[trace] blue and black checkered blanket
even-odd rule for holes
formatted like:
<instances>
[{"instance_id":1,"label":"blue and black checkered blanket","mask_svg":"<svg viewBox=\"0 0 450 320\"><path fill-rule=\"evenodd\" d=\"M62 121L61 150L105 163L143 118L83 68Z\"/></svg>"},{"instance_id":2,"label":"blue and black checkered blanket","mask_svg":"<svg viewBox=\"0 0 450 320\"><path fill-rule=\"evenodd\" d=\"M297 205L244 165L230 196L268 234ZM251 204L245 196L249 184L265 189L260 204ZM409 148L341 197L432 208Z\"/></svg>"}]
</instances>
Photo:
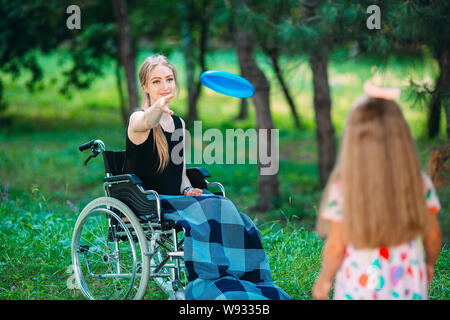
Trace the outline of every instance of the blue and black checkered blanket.
<instances>
[{"instance_id":1,"label":"blue and black checkered blanket","mask_svg":"<svg viewBox=\"0 0 450 320\"><path fill-rule=\"evenodd\" d=\"M270 271L269 263L262 245L260 233L250 218L238 210L232 201L225 197L215 195L204 189L203 195L198 197L160 195L161 203L165 213L164 218L176 222L185 229L184 256L189 283L185 289L185 298L191 300L219 300L223 299L232 300L291 299L288 295L273 282Z\"/></svg>"}]
</instances>

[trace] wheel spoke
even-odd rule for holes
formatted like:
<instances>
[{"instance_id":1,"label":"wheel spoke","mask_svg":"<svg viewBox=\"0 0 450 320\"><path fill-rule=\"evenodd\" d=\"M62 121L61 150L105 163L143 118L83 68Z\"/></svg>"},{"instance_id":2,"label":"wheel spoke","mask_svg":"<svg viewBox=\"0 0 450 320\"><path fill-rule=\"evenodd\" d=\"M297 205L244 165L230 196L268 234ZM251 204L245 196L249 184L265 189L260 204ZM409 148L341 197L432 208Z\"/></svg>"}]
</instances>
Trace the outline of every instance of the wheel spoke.
<instances>
[{"instance_id":1,"label":"wheel spoke","mask_svg":"<svg viewBox=\"0 0 450 320\"><path fill-rule=\"evenodd\" d=\"M135 279L139 284L142 273L134 279L133 275L136 271L136 252L132 249L135 245L130 235L125 231L127 237L119 242L116 249L115 242L111 241L108 232L108 217L111 221L111 224L115 223L123 228L121 221L118 221L118 215L113 213L111 210L96 208L87 214L81 226L77 231L78 248L82 245L88 245L87 252L81 252L84 250L79 249L75 253L78 257L79 273L88 296L97 299L124 299L130 290L137 291L134 285ZM131 278L124 278L117 273L117 263L120 263L119 269L121 274L131 274ZM108 276L108 278L101 278L101 275L112 275L117 274L116 276Z\"/></svg>"},{"instance_id":2,"label":"wheel spoke","mask_svg":"<svg viewBox=\"0 0 450 320\"><path fill-rule=\"evenodd\" d=\"M150 222L143 224L138 223L136 217L130 209L117 199L105 197L92 200L81 212L75 227L72 246L73 259L77 277L79 278L83 294L90 299L124 299L132 298L139 299L143 298L151 274L159 268L158 277L155 277L156 283L167 292L172 291L173 280L180 280L181 286L175 286L182 289L187 283L183 258L168 253L180 251L183 241L183 236L176 240L177 235L171 230L163 231L160 224ZM122 222L122 217L128 218L128 223ZM153 252L152 256L148 256L148 252Z\"/></svg>"}]
</instances>

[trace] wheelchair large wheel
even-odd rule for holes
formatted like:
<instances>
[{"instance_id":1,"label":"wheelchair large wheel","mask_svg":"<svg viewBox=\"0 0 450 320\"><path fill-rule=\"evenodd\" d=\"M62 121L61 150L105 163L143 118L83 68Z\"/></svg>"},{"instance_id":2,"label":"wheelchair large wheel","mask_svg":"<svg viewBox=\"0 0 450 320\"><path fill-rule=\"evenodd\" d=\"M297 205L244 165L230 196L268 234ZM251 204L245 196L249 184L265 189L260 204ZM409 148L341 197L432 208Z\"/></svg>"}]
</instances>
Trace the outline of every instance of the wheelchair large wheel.
<instances>
[{"instance_id":1,"label":"wheelchair large wheel","mask_svg":"<svg viewBox=\"0 0 450 320\"><path fill-rule=\"evenodd\" d=\"M147 240L141 226L133 212L122 201L109 197L101 197L92 201L83 209L78 218L74 229L72 241L72 260L76 278L83 295L89 299L98 300L115 299L142 299L146 291L149 279L150 269ZM127 219L126 223L122 220L123 216Z\"/></svg>"}]
</instances>

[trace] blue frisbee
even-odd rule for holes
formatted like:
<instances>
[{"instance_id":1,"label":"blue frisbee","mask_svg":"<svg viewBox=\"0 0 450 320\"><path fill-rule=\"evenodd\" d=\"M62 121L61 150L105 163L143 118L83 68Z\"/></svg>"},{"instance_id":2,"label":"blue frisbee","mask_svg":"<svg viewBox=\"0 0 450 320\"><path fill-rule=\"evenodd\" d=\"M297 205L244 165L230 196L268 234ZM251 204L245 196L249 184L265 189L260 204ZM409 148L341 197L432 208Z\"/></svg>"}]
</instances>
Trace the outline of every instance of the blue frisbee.
<instances>
[{"instance_id":1,"label":"blue frisbee","mask_svg":"<svg viewBox=\"0 0 450 320\"><path fill-rule=\"evenodd\" d=\"M253 96L255 90L253 85L249 81L242 77L225 71L209 70L211 71L206 71L201 74L200 79L203 85L216 92L229 96L240 98L248 98Z\"/></svg>"}]
</instances>

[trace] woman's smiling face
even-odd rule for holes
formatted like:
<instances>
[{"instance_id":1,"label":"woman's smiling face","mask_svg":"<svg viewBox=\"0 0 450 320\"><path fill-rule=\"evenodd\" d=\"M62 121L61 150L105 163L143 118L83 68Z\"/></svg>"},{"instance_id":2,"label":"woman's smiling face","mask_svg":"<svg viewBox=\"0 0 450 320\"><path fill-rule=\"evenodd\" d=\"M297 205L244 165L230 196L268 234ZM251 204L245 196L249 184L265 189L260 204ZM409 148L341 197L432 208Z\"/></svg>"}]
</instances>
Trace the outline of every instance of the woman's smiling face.
<instances>
[{"instance_id":1,"label":"woman's smiling face","mask_svg":"<svg viewBox=\"0 0 450 320\"><path fill-rule=\"evenodd\" d=\"M151 71L149 76L149 80L147 88L147 92L150 94L151 104L154 104L158 99L162 97L170 94L174 94L176 87L176 83L174 75L171 69L163 65L156 65Z\"/></svg>"}]
</instances>

